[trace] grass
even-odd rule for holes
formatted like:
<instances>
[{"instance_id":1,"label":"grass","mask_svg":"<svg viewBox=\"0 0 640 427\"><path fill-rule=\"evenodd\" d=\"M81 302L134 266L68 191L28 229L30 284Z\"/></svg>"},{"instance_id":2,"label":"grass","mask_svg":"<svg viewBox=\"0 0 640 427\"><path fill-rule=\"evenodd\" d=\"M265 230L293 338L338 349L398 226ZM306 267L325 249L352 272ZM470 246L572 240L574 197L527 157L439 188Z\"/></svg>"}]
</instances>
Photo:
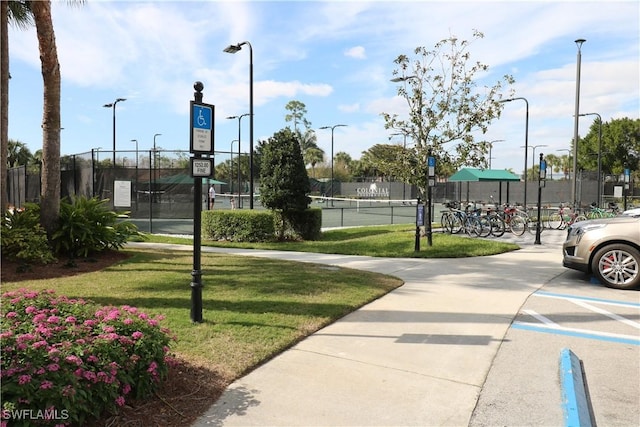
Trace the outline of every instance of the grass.
<instances>
[{"instance_id":1,"label":"grass","mask_svg":"<svg viewBox=\"0 0 640 427\"><path fill-rule=\"evenodd\" d=\"M204 323L195 324L190 321L191 275L193 258L191 252L177 252L149 249L145 250L124 250L133 256L126 261L98 272L56 279L2 283L2 292L20 288L37 289L55 289L58 294L89 299L101 305L126 305L135 306L149 314L161 314L166 317L163 322L179 339L171 348L179 356L193 363L218 372L226 378L233 379L280 352L313 332L402 284L398 278L347 269L275 260L214 254L202 254L203 310Z\"/></svg>"},{"instance_id":2,"label":"grass","mask_svg":"<svg viewBox=\"0 0 640 427\"><path fill-rule=\"evenodd\" d=\"M415 226L405 225L396 225L361 227L331 230L324 232L321 240L315 241L293 242L247 243L222 242L202 240L202 246L229 247L251 249L293 251L381 257L440 258L461 258L475 256L484 256L497 254L518 249L517 245L497 240L476 239L436 232L432 234L432 246L428 247L425 237L421 239L421 249L418 253L414 251L415 243ZM191 239L167 236L151 235L148 241L162 243L193 244Z\"/></svg>"},{"instance_id":3,"label":"grass","mask_svg":"<svg viewBox=\"0 0 640 427\"><path fill-rule=\"evenodd\" d=\"M1 284L3 292L20 288L39 289L55 289L58 294L89 299L103 305L133 305L150 314L163 314L165 318L163 326L170 328L178 338L172 349L179 356L193 363L218 372L228 379L234 379L324 326L401 285L402 281L393 277L342 268L277 260L206 253L201 253L204 323L195 324L190 321L192 253L152 249L124 251L132 255L128 260L101 271L63 278ZM447 257L452 258L489 255L517 249L513 244L434 233L431 248L422 238L422 251L414 252L415 228L397 225L326 231L320 241L253 244L203 241L202 245L244 248L269 249L392 257ZM193 244L191 239L153 235L147 240L154 242Z\"/></svg>"}]
</instances>

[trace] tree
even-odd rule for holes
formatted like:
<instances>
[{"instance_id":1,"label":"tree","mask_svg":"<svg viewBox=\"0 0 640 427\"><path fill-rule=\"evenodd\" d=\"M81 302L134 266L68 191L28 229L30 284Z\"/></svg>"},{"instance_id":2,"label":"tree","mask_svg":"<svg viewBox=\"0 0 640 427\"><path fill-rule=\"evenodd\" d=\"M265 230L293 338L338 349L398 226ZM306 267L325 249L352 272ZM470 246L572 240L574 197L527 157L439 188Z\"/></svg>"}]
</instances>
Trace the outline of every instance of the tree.
<instances>
[{"instance_id":1,"label":"tree","mask_svg":"<svg viewBox=\"0 0 640 427\"><path fill-rule=\"evenodd\" d=\"M282 222L280 232L280 237L284 237L285 220L290 220L293 213L307 209L311 200L309 196L310 190L310 183L300 149L300 144L295 134L288 127L275 133L262 147L261 172L260 176L261 184L261 199L264 206L272 210L280 211L282 215Z\"/></svg>"},{"instance_id":2,"label":"tree","mask_svg":"<svg viewBox=\"0 0 640 427\"><path fill-rule=\"evenodd\" d=\"M398 87L397 94L406 100L409 110L409 119L400 119L397 114L382 113L386 128L396 130L410 136L415 143L413 148L404 154L408 156L397 160L403 167L397 167L399 173L397 177L416 186L424 194L428 186L427 160L430 155L436 158L437 172L444 169L453 170L462 165L479 166L488 150L487 143L475 143L474 132L485 134L491 121L499 117L503 107L499 102L503 87L514 82L513 77L507 75L490 87L478 88L475 79L478 73L486 72L489 66L478 62L468 64L470 57L468 50L471 43L465 40L460 41L453 35L436 43L432 51L420 46L413 51L417 58L412 59L405 55L398 56L394 62L398 66L392 73L401 83ZM455 158L444 144L457 142ZM476 40L484 37L482 33L475 31L472 37Z\"/></svg>"},{"instance_id":3,"label":"tree","mask_svg":"<svg viewBox=\"0 0 640 427\"><path fill-rule=\"evenodd\" d=\"M36 160L28 148L25 143L15 140L8 140L7 157L7 166L10 167L25 166L31 164Z\"/></svg>"},{"instance_id":4,"label":"tree","mask_svg":"<svg viewBox=\"0 0 640 427\"><path fill-rule=\"evenodd\" d=\"M549 179L553 181L553 174L554 170L558 172L558 166L560 162L560 161L559 157L553 154L546 154L545 158L550 175Z\"/></svg>"},{"instance_id":5,"label":"tree","mask_svg":"<svg viewBox=\"0 0 640 427\"><path fill-rule=\"evenodd\" d=\"M44 1L29 1L29 7L33 14L37 34L43 80L44 95L42 128L43 132L43 155L41 185L41 224L49 236L54 231L59 216L60 206L60 188L61 184L60 169L60 131L61 127L60 110L60 98L61 76L51 12L51 5L50 0Z\"/></svg>"},{"instance_id":6,"label":"tree","mask_svg":"<svg viewBox=\"0 0 640 427\"><path fill-rule=\"evenodd\" d=\"M317 163L323 162L324 158L324 153L322 149L316 148L310 148L305 151L304 156L303 155L305 164L310 164L313 172L313 177L316 178L315 171L315 167Z\"/></svg>"},{"instance_id":7,"label":"tree","mask_svg":"<svg viewBox=\"0 0 640 427\"><path fill-rule=\"evenodd\" d=\"M298 128L297 125L300 121L307 129L311 127L311 123L304 117L307 113L305 104L299 101L295 100L291 100L286 104L285 109L291 113L286 115L285 116L285 121L289 122L293 121L294 125L294 132L298 132Z\"/></svg>"},{"instance_id":8,"label":"tree","mask_svg":"<svg viewBox=\"0 0 640 427\"><path fill-rule=\"evenodd\" d=\"M25 28L32 24L32 16L26 4L21 1L0 1L0 19L1 23L0 34L1 63L0 68L1 103L0 108L0 208L3 216L8 206L7 178L8 134L9 81L10 77L9 68L9 50L8 29L9 23L20 28Z\"/></svg>"},{"instance_id":9,"label":"tree","mask_svg":"<svg viewBox=\"0 0 640 427\"><path fill-rule=\"evenodd\" d=\"M626 166L632 170L637 171L640 161L640 119L625 118L619 119L613 119L602 124L602 148L601 153L602 171L614 174L621 174ZM599 137L600 127L599 119L597 117L591 125L588 134L581 140L578 146L578 159L579 169L597 171L597 161L600 145Z\"/></svg>"}]
</instances>

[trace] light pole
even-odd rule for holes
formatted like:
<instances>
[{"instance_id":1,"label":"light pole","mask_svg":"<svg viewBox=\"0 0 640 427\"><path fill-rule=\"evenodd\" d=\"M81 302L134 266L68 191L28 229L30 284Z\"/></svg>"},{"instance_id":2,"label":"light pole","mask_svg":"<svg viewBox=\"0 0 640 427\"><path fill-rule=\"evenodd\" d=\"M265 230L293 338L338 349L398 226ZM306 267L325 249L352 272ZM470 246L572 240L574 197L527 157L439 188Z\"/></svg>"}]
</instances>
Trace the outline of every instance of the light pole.
<instances>
[{"instance_id":1,"label":"light pole","mask_svg":"<svg viewBox=\"0 0 640 427\"><path fill-rule=\"evenodd\" d=\"M577 163L579 131L579 115L580 82L581 60L581 46L587 40L583 39L577 39L575 42L577 46L577 51L576 84L575 106L574 121L573 156L573 172L572 195L572 201L574 209L579 208L578 204L577 183L577 175L578 163Z\"/></svg>"},{"instance_id":2,"label":"light pole","mask_svg":"<svg viewBox=\"0 0 640 427\"><path fill-rule=\"evenodd\" d=\"M241 151L240 153L241 147L241 119L246 116L251 115L248 113L237 116L229 116L225 118L230 119L238 119L238 167L237 176L238 184L237 188L238 194L238 208L240 209L242 205L241 198L241 178L240 161Z\"/></svg>"},{"instance_id":3,"label":"light pole","mask_svg":"<svg viewBox=\"0 0 640 427\"><path fill-rule=\"evenodd\" d=\"M596 113L583 113L578 116L586 116L593 115L597 116L599 121L598 144L597 170L597 188L598 186L597 203L598 207L601 207L601 196L602 174L602 118L600 114Z\"/></svg>"},{"instance_id":4,"label":"light pole","mask_svg":"<svg viewBox=\"0 0 640 427\"><path fill-rule=\"evenodd\" d=\"M488 165L488 169L491 170L492 151L493 144L497 142L503 142L506 140L502 139L497 139L499 140L493 140L489 142L489 154Z\"/></svg>"},{"instance_id":5,"label":"light pole","mask_svg":"<svg viewBox=\"0 0 640 427\"><path fill-rule=\"evenodd\" d=\"M527 162L528 147L529 109L529 104L526 98L522 97L517 97L498 101L501 103L511 102L515 100L521 100L525 102L526 106L525 131L525 144L524 167L524 192L523 197L524 201L523 204L526 211L527 203Z\"/></svg>"},{"instance_id":6,"label":"light pole","mask_svg":"<svg viewBox=\"0 0 640 427\"><path fill-rule=\"evenodd\" d=\"M137 139L133 139L130 141L135 143L136 156L136 172L137 170L138 168L138 149L138 141ZM137 172L136 173L136 177L137 176Z\"/></svg>"},{"instance_id":7,"label":"light pole","mask_svg":"<svg viewBox=\"0 0 640 427\"><path fill-rule=\"evenodd\" d=\"M138 141L137 139L133 139L130 141L135 143L136 156L135 183L134 189L136 205L136 212L138 208L138 187L137 189L138 181L138 176L139 156L138 145Z\"/></svg>"},{"instance_id":8,"label":"light pole","mask_svg":"<svg viewBox=\"0 0 640 427\"><path fill-rule=\"evenodd\" d=\"M527 148L531 148L533 149L532 156L532 171L533 171L535 167L535 163L536 157L535 158L536 150L537 148L542 147L548 147L548 145L546 144L542 144L538 145L530 146ZM525 171L525 177L527 176L526 169ZM522 148L526 148L523 146L519 147Z\"/></svg>"},{"instance_id":9,"label":"light pole","mask_svg":"<svg viewBox=\"0 0 640 427\"><path fill-rule=\"evenodd\" d=\"M345 127L348 125L340 124L336 124L338 125L320 127L319 129L331 129L331 189L332 205L333 207L334 187L334 135L334 131L336 127Z\"/></svg>"},{"instance_id":10,"label":"light pole","mask_svg":"<svg viewBox=\"0 0 640 427\"><path fill-rule=\"evenodd\" d=\"M229 179L231 187L230 191L232 195L233 193L233 188L232 190L233 181L231 178L233 170L233 146L234 142L238 142L238 146L240 141L238 140L232 140L230 146L230 158ZM240 160L240 156L238 156L238 165Z\"/></svg>"},{"instance_id":11,"label":"light pole","mask_svg":"<svg viewBox=\"0 0 640 427\"><path fill-rule=\"evenodd\" d=\"M115 112L117 103L119 102L126 101L126 99L124 98L118 98L112 103L104 104L103 107L108 108L112 108L113 112L112 132L113 134L113 164L115 168L116 156L116 116Z\"/></svg>"},{"instance_id":12,"label":"light pole","mask_svg":"<svg viewBox=\"0 0 640 427\"><path fill-rule=\"evenodd\" d=\"M254 119L253 102L253 54L252 45L247 41L242 42L234 45L230 45L223 50L224 52L234 54L241 50L242 46L246 44L249 48L250 56L250 89L249 102L250 134L249 163L250 184L249 182L250 209L253 209L254 180L253 163L253 138L254 124L253 117Z\"/></svg>"}]
</instances>

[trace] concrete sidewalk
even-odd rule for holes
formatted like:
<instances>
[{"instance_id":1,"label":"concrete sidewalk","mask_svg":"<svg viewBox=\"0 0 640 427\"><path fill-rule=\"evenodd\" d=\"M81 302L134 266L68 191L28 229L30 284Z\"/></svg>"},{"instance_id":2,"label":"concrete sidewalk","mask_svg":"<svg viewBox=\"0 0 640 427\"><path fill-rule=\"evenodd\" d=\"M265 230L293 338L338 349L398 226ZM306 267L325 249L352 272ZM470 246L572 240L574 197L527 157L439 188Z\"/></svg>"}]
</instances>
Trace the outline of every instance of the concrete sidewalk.
<instances>
[{"instance_id":1,"label":"concrete sidewalk","mask_svg":"<svg viewBox=\"0 0 640 427\"><path fill-rule=\"evenodd\" d=\"M325 264L394 275L405 281L404 285L319 331L229 386L226 392L193 426L468 426L488 372L512 321L527 298L551 279L563 272L560 247L565 232L544 232L541 245L533 245L534 235L511 238L522 246L521 250L495 256L458 259L386 259L356 256L209 248L203 250ZM549 403L557 413L557 425L563 421L559 404Z\"/></svg>"}]
</instances>

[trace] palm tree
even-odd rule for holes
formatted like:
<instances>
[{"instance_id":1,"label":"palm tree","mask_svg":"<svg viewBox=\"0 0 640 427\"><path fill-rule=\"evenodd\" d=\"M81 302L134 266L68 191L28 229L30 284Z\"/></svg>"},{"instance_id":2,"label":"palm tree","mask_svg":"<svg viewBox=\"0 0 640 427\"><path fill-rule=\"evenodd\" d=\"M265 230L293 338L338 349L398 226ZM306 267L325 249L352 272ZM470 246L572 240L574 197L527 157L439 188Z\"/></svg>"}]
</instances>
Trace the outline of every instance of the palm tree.
<instances>
[{"instance_id":1,"label":"palm tree","mask_svg":"<svg viewBox=\"0 0 640 427\"><path fill-rule=\"evenodd\" d=\"M8 207L7 176L8 136L8 115L9 93L9 56L8 29L9 23L18 27L28 27L32 22L32 17L26 3L19 1L0 1L0 46L1 54L0 79L1 92L0 109L1 115L0 124L0 212L4 213Z\"/></svg>"},{"instance_id":2,"label":"palm tree","mask_svg":"<svg viewBox=\"0 0 640 427\"><path fill-rule=\"evenodd\" d=\"M25 166L32 162L33 156L28 148L25 143L15 140L8 140L7 157L7 166L10 167Z\"/></svg>"},{"instance_id":3,"label":"palm tree","mask_svg":"<svg viewBox=\"0 0 640 427\"><path fill-rule=\"evenodd\" d=\"M324 151L316 147L307 149L304 153L304 160L306 163L311 165L312 170L312 174L314 178L316 177L315 170L315 165L320 162L324 161Z\"/></svg>"}]
</instances>

